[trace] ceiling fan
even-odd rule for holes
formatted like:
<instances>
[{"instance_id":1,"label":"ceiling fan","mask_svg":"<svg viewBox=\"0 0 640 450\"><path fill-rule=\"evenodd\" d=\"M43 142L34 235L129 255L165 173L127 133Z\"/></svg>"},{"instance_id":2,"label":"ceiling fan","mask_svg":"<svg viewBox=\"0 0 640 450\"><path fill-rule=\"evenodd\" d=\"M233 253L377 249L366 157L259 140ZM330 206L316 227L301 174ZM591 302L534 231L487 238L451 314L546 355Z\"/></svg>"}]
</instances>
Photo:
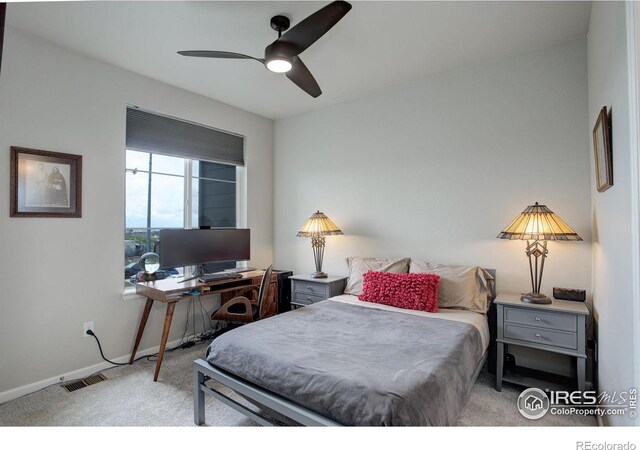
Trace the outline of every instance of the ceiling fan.
<instances>
[{"instance_id":1,"label":"ceiling fan","mask_svg":"<svg viewBox=\"0 0 640 450\"><path fill-rule=\"evenodd\" d=\"M285 73L290 80L312 97L317 98L322 92L315 79L298 55L303 52L327 32L347 14L352 7L347 1L334 1L306 18L289 30L290 24L289 18L279 15L272 17L270 23L272 28L278 32L278 39L266 47L264 59L238 53L222 51L206 51L202 50L178 51L179 55L197 57L232 59L252 59L263 64L270 70L277 73Z\"/></svg>"}]
</instances>

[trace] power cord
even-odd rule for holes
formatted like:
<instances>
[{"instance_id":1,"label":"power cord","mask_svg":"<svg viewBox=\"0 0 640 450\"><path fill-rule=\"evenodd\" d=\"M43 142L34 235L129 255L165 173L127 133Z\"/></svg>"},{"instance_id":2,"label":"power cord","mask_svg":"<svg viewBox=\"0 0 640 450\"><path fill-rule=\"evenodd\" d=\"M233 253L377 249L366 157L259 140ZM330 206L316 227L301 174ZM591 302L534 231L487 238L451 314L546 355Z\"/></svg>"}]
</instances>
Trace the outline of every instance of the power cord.
<instances>
[{"instance_id":1,"label":"power cord","mask_svg":"<svg viewBox=\"0 0 640 450\"><path fill-rule=\"evenodd\" d=\"M196 345L197 343L206 341L217 336L221 330L217 330L215 329L194 336L188 340L180 343L174 347L165 349L165 354L179 349L187 349ZM105 357L99 339L92 330L88 330L87 334L94 337L98 345L101 356L103 359L111 364L118 366L129 365L129 363L119 363L112 361ZM158 355L157 352L151 355L147 355L136 358L133 362L136 362L143 359L147 359L147 361L155 361Z\"/></svg>"},{"instance_id":2,"label":"power cord","mask_svg":"<svg viewBox=\"0 0 640 450\"><path fill-rule=\"evenodd\" d=\"M96 341L99 348L100 353L103 359L111 364L120 366L123 365L128 365L128 363L117 363L110 360L106 358L103 352L100 341L99 340L92 330L88 330L85 332L89 335L94 337Z\"/></svg>"},{"instance_id":3,"label":"power cord","mask_svg":"<svg viewBox=\"0 0 640 450\"><path fill-rule=\"evenodd\" d=\"M220 334L223 329L218 329L216 332L215 329L208 332L205 332L198 336L199 340L198 342L203 342L213 338ZM116 365L128 365L128 363L116 363L109 360L105 357L102 351L101 345L97 337L92 330L88 330L86 334L93 336L96 340L98 344L102 358L109 363ZM187 341L173 348L167 349L164 352L168 352L182 348L188 348L196 345L197 341ZM57 382L41 388L33 393L39 392L52 386L61 385L70 382L69 380ZM157 352L156 354L144 356L135 359L134 362L145 358L150 361L157 356Z\"/></svg>"},{"instance_id":4,"label":"power cord","mask_svg":"<svg viewBox=\"0 0 640 450\"><path fill-rule=\"evenodd\" d=\"M87 330L87 334L92 336L95 338L98 345L101 356L104 360L114 365L120 366L125 365L129 365L129 363L117 363L112 361L105 357L102 349L101 344L98 338L92 330ZM147 359L149 361L153 360L151 358L157 357L158 353L151 355L147 355L136 358L133 362L136 362L143 359ZM179 348L187 348L183 344L177 346L173 348L167 348L164 352L170 352Z\"/></svg>"},{"instance_id":5,"label":"power cord","mask_svg":"<svg viewBox=\"0 0 640 450\"><path fill-rule=\"evenodd\" d=\"M211 315L206 309L202 303L201 297L197 296L197 300L199 305L203 331L200 334L196 333L196 317L197 313L195 303L196 299L190 299L185 317L184 331L181 340L174 348L164 350L168 352L179 349L186 349L191 347L198 343L211 340L218 335L221 328L220 322L211 320ZM206 320L205 316L209 318L209 329L207 329ZM191 333L188 333L190 322L193 328ZM158 354L150 356L154 357Z\"/></svg>"},{"instance_id":6,"label":"power cord","mask_svg":"<svg viewBox=\"0 0 640 450\"><path fill-rule=\"evenodd\" d=\"M178 344L174 347L165 349L165 353L171 352L180 349L187 349L194 346L198 343L213 339L228 330L221 327L219 322L214 325L209 318L210 329L206 331L205 318L205 314L210 317L210 315L198 297L201 317L204 331L199 334L195 333L196 310L193 299L189 304L186 316L185 327L182 338ZM118 366L128 365L130 363L117 363L112 361L105 357L99 339L92 330L87 330L87 334L94 337L98 345L101 356L103 359L111 364ZM150 355L142 356L134 360L133 362L146 358L148 362L157 359L158 353ZM187 336L189 324L189 318L193 314L193 333Z\"/></svg>"}]
</instances>

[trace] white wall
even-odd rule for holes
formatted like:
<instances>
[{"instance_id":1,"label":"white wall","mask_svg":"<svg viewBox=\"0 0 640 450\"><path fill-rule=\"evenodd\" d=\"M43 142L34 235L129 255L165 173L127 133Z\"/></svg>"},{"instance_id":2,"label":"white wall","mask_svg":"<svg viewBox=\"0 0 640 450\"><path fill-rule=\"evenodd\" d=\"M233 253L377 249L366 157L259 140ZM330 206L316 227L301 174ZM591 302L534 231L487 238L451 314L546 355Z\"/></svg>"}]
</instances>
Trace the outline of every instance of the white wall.
<instances>
[{"instance_id":1,"label":"white wall","mask_svg":"<svg viewBox=\"0 0 640 450\"><path fill-rule=\"evenodd\" d=\"M9 28L6 32L0 82L0 148L1 156L0 185L5 187L0 203L0 296L0 399L5 400L23 391L16 388L101 362L94 339L82 337L82 322L92 320L106 352L112 359L130 353L144 300L123 300L123 247L125 176L125 107L131 104L244 135L246 139L246 153L248 226L252 229L252 266L264 266L272 262L272 191L273 121L47 44ZM9 218L9 146L18 146L83 155L83 218L77 219ZM158 346L165 305L155 305L140 349ZM178 339L183 333L186 304L177 307L170 339Z\"/></svg>"},{"instance_id":2,"label":"white wall","mask_svg":"<svg viewBox=\"0 0 640 450\"><path fill-rule=\"evenodd\" d=\"M505 241L494 238L521 210L536 201L547 204L585 239L583 243L550 243L542 290L549 294L553 286L590 289L591 261L589 240L591 233L587 111L586 42L585 38L553 47L459 69L363 98L275 122L275 259L277 266L301 272L313 272L313 259L309 240L294 237L301 224L317 209L324 211L344 232L345 236L327 238L324 269L331 274L347 274L344 258L353 255L423 258L435 262L480 265L497 269L499 291L530 291L529 272L522 241Z\"/></svg>"},{"instance_id":3,"label":"white wall","mask_svg":"<svg viewBox=\"0 0 640 450\"><path fill-rule=\"evenodd\" d=\"M593 262L593 299L595 314L598 324L599 358L599 388L610 392L624 390L635 387L634 362L634 327L638 326L638 317L634 320L632 259L631 200L631 152L629 107L628 66L625 4L621 2L593 2L588 37L589 126L591 130L602 107L606 106L612 110L612 129L614 185L602 194L596 191L593 150L591 150L591 174ZM625 416L613 416L604 420L615 425L632 424L632 420Z\"/></svg>"}]
</instances>

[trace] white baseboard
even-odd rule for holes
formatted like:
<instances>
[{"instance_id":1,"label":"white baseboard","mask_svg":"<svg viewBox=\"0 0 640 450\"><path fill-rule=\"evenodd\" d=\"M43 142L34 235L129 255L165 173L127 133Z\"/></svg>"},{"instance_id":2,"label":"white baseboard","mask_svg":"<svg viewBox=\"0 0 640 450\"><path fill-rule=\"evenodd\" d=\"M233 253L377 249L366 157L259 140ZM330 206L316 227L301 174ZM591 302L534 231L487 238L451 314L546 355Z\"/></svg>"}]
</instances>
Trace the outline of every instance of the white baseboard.
<instances>
[{"instance_id":1,"label":"white baseboard","mask_svg":"<svg viewBox=\"0 0 640 450\"><path fill-rule=\"evenodd\" d=\"M3 392L0 392L0 405L7 402L35 392L52 385L59 384L62 376L66 382L85 377L106 369L114 367L113 365L103 360L103 362L69 372L61 374L39 381ZM154 347L138 351L136 357L152 355L158 352L159 346ZM131 354L112 359L113 362L124 363L128 362ZM166 347L171 348L179 344L181 339L178 339L168 343Z\"/></svg>"}]
</instances>

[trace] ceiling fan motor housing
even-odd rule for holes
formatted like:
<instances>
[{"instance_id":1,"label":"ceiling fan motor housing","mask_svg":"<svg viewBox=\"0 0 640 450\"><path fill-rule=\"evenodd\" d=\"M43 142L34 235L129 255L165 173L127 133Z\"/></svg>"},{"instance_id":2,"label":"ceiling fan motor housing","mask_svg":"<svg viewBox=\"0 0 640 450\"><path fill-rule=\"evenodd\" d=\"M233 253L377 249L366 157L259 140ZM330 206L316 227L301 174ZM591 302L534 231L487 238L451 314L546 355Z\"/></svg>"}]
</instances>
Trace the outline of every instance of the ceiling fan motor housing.
<instances>
[{"instance_id":1,"label":"ceiling fan motor housing","mask_svg":"<svg viewBox=\"0 0 640 450\"><path fill-rule=\"evenodd\" d=\"M265 60L268 61L274 59L284 59L290 61L295 56L299 53L295 45L290 44L286 42L275 41L271 44L265 48Z\"/></svg>"},{"instance_id":2,"label":"ceiling fan motor housing","mask_svg":"<svg viewBox=\"0 0 640 450\"><path fill-rule=\"evenodd\" d=\"M267 68L278 72L290 70L293 64L292 57L296 55L295 50L295 46L288 43L277 40L265 48L265 60ZM272 17L270 22L271 28L278 32L278 36L280 39L282 32L288 30L290 26L290 20L285 16L281 15L277 15ZM271 66L270 62L276 60L288 63L288 67L281 70L274 70Z\"/></svg>"},{"instance_id":3,"label":"ceiling fan motor housing","mask_svg":"<svg viewBox=\"0 0 640 450\"><path fill-rule=\"evenodd\" d=\"M281 15L277 15L272 17L270 21L271 28L278 32L279 34L289 29L290 25L290 19L285 16Z\"/></svg>"}]
</instances>

